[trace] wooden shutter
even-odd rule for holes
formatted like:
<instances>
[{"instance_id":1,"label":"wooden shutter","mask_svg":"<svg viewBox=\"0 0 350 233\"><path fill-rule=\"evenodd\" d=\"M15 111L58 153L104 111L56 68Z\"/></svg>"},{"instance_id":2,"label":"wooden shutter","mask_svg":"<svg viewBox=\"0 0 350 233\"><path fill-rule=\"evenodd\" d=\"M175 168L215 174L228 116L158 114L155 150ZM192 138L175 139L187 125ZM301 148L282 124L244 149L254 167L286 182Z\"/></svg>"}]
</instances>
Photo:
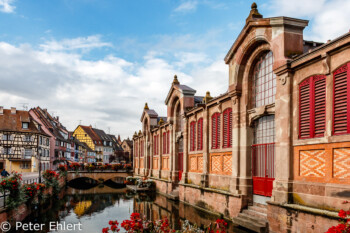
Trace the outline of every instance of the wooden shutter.
<instances>
[{"instance_id":1,"label":"wooden shutter","mask_svg":"<svg viewBox=\"0 0 350 233\"><path fill-rule=\"evenodd\" d=\"M219 148L220 142L220 113L214 113L212 117L212 148L215 149Z\"/></svg>"},{"instance_id":2,"label":"wooden shutter","mask_svg":"<svg viewBox=\"0 0 350 233\"><path fill-rule=\"evenodd\" d=\"M299 85L299 138L303 139L304 138L309 138L310 136L310 120L311 114L310 107L311 103L310 98L310 78L308 78Z\"/></svg>"},{"instance_id":3,"label":"wooden shutter","mask_svg":"<svg viewBox=\"0 0 350 233\"><path fill-rule=\"evenodd\" d=\"M339 69L334 72L334 76L333 83L334 83L333 90L333 134L335 135L349 133L349 105L349 89L348 84L349 80L348 67L350 63L349 63L339 68Z\"/></svg>"},{"instance_id":4,"label":"wooden shutter","mask_svg":"<svg viewBox=\"0 0 350 233\"><path fill-rule=\"evenodd\" d=\"M231 108L228 114L228 120L229 118L228 123L228 147L232 147L232 110Z\"/></svg>"},{"instance_id":5,"label":"wooden shutter","mask_svg":"<svg viewBox=\"0 0 350 233\"><path fill-rule=\"evenodd\" d=\"M202 146L203 142L203 118L202 118L198 120L197 127L197 150L202 150L203 148L203 144Z\"/></svg>"},{"instance_id":6,"label":"wooden shutter","mask_svg":"<svg viewBox=\"0 0 350 233\"><path fill-rule=\"evenodd\" d=\"M153 148L153 154L156 155L156 135L154 135Z\"/></svg>"},{"instance_id":7,"label":"wooden shutter","mask_svg":"<svg viewBox=\"0 0 350 233\"><path fill-rule=\"evenodd\" d=\"M170 132L168 129L167 134L167 154L171 153L170 152Z\"/></svg>"},{"instance_id":8,"label":"wooden shutter","mask_svg":"<svg viewBox=\"0 0 350 233\"><path fill-rule=\"evenodd\" d=\"M312 132L312 136L315 137L320 137L324 136L325 129L325 125L326 103L326 80L325 76L317 76L313 77L313 93L314 99L313 97L314 106L313 113L314 111L313 118L314 116L313 123L314 121Z\"/></svg>"},{"instance_id":9,"label":"wooden shutter","mask_svg":"<svg viewBox=\"0 0 350 233\"><path fill-rule=\"evenodd\" d=\"M217 134L216 139L216 148L219 148L220 146L220 132L221 126L220 117L220 113L217 113L217 119L216 130Z\"/></svg>"},{"instance_id":10,"label":"wooden shutter","mask_svg":"<svg viewBox=\"0 0 350 233\"><path fill-rule=\"evenodd\" d=\"M164 132L163 135L163 154L166 154L166 132Z\"/></svg>"},{"instance_id":11,"label":"wooden shutter","mask_svg":"<svg viewBox=\"0 0 350 233\"><path fill-rule=\"evenodd\" d=\"M231 147L232 145L232 110L233 109L229 108L225 110L223 114L223 147L226 148Z\"/></svg>"},{"instance_id":12,"label":"wooden shutter","mask_svg":"<svg viewBox=\"0 0 350 233\"><path fill-rule=\"evenodd\" d=\"M194 122L191 122L190 127L190 151L194 151L195 149L195 132L196 134L195 130L196 122L192 121Z\"/></svg>"},{"instance_id":13,"label":"wooden shutter","mask_svg":"<svg viewBox=\"0 0 350 233\"><path fill-rule=\"evenodd\" d=\"M216 147L216 142L217 130L216 126L217 122L217 120L215 116L215 113L212 117L212 148L215 149Z\"/></svg>"},{"instance_id":14,"label":"wooden shutter","mask_svg":"<svg viewBox=\"0 0 350 233\"><path fill-rule=\"evenodd\" d=\"M303 139L307 138L320 137L324 136L325 128L326 101L326 77L322 75L317 75L309 78L302 82L299 86L299 138Z\"/></svg>"}]
</instances>

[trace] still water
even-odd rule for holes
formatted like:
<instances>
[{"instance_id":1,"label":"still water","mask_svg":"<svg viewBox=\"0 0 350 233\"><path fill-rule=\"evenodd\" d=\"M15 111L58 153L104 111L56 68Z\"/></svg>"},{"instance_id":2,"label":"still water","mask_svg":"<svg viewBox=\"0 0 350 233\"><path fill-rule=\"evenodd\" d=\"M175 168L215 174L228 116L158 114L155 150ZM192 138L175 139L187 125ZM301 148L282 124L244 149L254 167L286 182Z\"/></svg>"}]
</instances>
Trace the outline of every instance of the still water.
<instances>
[{"instance_id":1,"label":"still water","mask_svg":"<svg viewBox=\"0 0 350 233\"><path fill-rule=\"evenodd\" d=\"M117 220L120 224L123 220L128 219L131 213L137 212L151 220L156 220L166 216L174 229L180 229L182 221L186 219L199 226L204 226L216 220L218 216L208 214L188 205L167 200L164 196L157 194L134 194L130 192L125 188L119 188L100 185L89 189L77 189L69 187L56 198L54 198L44 205L40 206L34 206L34 210L31 215L26 218L22 223L40 223L42 230L35 231L13 230L10 232L48 232L71 233L75 232L80 233L98 233L102 231L102 228L107 227L109 220ZM235 229L229 224L229 232L245 232L241 230ZM67 224L71 224L71 226L75 226L75 230L67 229Z\"/></svg>"}]
</instances>

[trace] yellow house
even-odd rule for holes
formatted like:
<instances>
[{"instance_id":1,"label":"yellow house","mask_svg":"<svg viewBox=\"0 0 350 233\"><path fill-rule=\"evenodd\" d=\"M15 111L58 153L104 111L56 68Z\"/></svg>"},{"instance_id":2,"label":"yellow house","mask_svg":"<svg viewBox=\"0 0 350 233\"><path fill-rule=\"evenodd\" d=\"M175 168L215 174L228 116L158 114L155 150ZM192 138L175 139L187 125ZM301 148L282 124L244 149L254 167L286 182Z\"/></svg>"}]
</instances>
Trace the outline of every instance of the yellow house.
<instances>
[{"instance_id":1,"label":"yellow house","mask_svg":"<svg viewBox=\"0 0 350 233\"><path fill-rule=\"evenodd\" d=\"M91 125L90 126L86 126L80 125L74 130L73 135L73 136L81 142L85 143L90 149L96 152L96 151L100 151L100 148L104 146L103 145L102 142L100 138L94 131Z\"/></svg>"}]
</instances>

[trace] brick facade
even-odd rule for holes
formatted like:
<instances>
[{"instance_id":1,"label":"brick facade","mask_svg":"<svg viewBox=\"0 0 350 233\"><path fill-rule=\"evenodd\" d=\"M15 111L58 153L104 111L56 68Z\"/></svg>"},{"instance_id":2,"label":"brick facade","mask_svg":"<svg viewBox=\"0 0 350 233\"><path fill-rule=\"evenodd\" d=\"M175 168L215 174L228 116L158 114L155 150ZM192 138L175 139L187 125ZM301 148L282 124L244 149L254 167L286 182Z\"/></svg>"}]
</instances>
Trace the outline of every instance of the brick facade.
<instances>
[{"instance_id":1,"label":"brick facade","mask_svg":"<svg viewBox=\"0 0 350 233\"><path fill-rule=\"evenodd\" d=\"M213 99L208 92L205 97L195 96L195 90L178 82L176 75L165 102L168 110L166 117L161 117L146 104L141 119L143 131L134 134L134 145L144 145L140 147L135 146L134 157L135 175L152 177L156 180L158 191L170 195L178 193L180 200L195 205L198 201L209 209L233 217L253 202L257 187L254 178L262 170L273 186L267 194L268 218L272 221L280 221L280 227L271 221L270 228L271 232L298 232L312 216L329 225L335 222L326 215L315 217L314 212L319 210L336 211L344 207L341 203L347 199L350 180L350 128L350 115L347 107L339 119L348 124L347 132L338 134L334 125L338 118L334 105L339 90L333 88L339 83L334 83L335 72L347 72L339 69L350 64L350 33L323 44L303 40L303 29L309 24L306 20L284 17L261 18L253 8L242 31L225 57L225 61L229 68L228 92ZM300 84L310 77L315 77L309 93L311 102L307 103L306 114L300 110L304 102L300 101L301 96L305 99L304 92L301 93ZM311 208L300 213L299 217L287 218L285 204L296 204ZM193 131L198 135L198 129L190 126L202 120L202 136L193 138ZM159 153L154 156L154 135L159 135ZM227 109L232 112L229 124L223 114ZM169 144L163 142L164 132L170 132ZM193 146L193 140L202 140L202 147ZM301 136L299 129L304 126L308 137ZM222 206L216 203L222 199L227 201ZM230 136L231 144L227 142L224 133ZM259 159L266 162L261 170ZM272 152L272 157L258 157ZM260 152L254 148L265 148L265 152ZM311 123L305 126L301 119ZM321 79L326 83L315 83ZM227 123L233 128L227 130ZM293 214L299 214L298 210L294 210ZM170 147L163 151L164 146Z\"/></svg>"}]
</instances>

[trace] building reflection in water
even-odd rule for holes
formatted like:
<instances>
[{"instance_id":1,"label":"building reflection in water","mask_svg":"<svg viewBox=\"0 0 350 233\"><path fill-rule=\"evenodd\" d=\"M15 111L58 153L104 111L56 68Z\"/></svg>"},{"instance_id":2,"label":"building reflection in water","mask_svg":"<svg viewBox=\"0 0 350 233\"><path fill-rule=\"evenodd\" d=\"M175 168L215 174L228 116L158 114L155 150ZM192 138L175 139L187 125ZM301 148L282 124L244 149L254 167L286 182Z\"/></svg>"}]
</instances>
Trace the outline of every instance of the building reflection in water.
<instances>
[{"instance_id":1,"label":"building reflection in water","mask_svg":"<svg viewBox=\"0 0 350 233\"><path fill-rule=\"evenodd\" d=\"M164 196L158 194L142 193L135 194L124 189L112 189L106 186L102 186L97 189L96 187L88 190L80 190L69 188L62 194L59 199L53 199L44 205L37 206L37 210L32 212L23 222L44 224L48 226L50 222L54 221L70 223L82 222L84 232L100 232L102 228L108 226L108 220L117 220L121 222L126 219L129 219L132 212L137 212L148 219L154 221L162 218L167 217L173 229L181 229L182 222L187 219L191 223L201 227L206 226L215 221L220 216L209 214L198 209L180 202L174 202L169 200ZM228 232L238 232L230 223ZM47 226L42 232L48 232ZM56 231L63 233L64 231Z\"/></svg>"}]
</instances>

